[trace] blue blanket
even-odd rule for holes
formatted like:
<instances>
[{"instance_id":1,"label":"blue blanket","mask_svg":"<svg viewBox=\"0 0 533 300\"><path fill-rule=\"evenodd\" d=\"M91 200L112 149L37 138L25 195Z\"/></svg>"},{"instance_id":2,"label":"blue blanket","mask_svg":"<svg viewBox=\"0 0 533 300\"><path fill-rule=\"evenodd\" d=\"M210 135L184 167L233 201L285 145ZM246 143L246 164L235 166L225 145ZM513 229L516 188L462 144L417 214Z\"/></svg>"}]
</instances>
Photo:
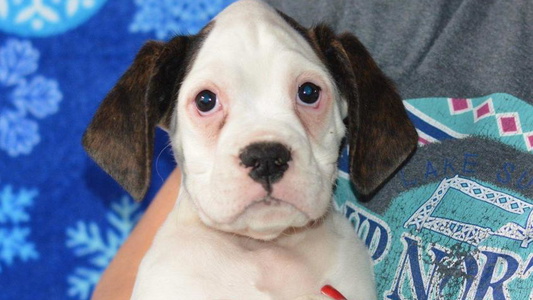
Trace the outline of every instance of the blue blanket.
<instances>
[{"instance_id":1,"label":"blue blanket","mask_svg":"<svg viewBox=\"0 0 533 300\"><path fill-rule=\"evenodd\" d=\"M27 1L7 0L0 3L0 299L88 299L101 273L143 212L148 202L136 203L106 174L89 159L80 145L81 136L100 102L131 62L137 50L147 39L166 39L175 34L195 33L231 1L226 0L120 1L93 0L45 1ZM165 133L158 131L153 183L147 199L151 199L175 164L166 147L167 138Z\"/></svg>"}]
</instances>

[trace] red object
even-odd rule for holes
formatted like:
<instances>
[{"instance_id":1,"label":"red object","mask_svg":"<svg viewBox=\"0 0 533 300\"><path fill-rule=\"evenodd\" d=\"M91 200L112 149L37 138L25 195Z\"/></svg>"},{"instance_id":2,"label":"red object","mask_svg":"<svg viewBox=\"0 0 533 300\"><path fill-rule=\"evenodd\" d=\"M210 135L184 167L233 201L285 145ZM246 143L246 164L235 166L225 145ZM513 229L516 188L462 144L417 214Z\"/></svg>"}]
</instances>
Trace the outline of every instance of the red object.
<instances>
[{"instance_id":1,"label":"red object","mask_svg":"<svg viewBox=\"0 0 533 300\"><path fill-rule=\"evenodd\" d=\"M331 286L329 285L325 285L321 290L322 294L331 298L335 300L347 300L341 293Z\"/></svg>"}]
</instances>

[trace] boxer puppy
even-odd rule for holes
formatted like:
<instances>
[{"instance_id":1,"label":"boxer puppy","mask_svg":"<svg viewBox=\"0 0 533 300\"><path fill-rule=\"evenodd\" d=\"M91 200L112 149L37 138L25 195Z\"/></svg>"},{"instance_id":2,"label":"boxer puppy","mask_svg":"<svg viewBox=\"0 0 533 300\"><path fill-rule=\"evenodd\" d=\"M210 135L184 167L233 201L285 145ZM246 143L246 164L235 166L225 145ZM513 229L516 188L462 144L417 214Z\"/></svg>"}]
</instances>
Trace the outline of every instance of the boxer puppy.
<instances>
[{"instance_id":1,"label":"boxer puppy","mask_svg":"<svg viewBox=\"0 0 533 300\"><path fill-rule=\"evenodd\" d=\"M349 222L331 207L340 149L344 136L349 145L351 178L356 189L363 195L372 193L390 176L416 147L417 135L391 82L384 76L361 43L350 33L337 35L323 24L307 30L290 18L257 0L243 0L233 4L222 12L197 35L175 37L167 42L149 42L144 45L130 67L104 100L84 136L84 145L91 157L137 199L143 198L149 186L155 126L159 125L168 132L176 159L183 174L180 193L175 206L162 226L140 266L132 299L330 299L335 296L325 291L324 285L352 300L376 300L371 258Z\"/></svg>"}]
</instances>

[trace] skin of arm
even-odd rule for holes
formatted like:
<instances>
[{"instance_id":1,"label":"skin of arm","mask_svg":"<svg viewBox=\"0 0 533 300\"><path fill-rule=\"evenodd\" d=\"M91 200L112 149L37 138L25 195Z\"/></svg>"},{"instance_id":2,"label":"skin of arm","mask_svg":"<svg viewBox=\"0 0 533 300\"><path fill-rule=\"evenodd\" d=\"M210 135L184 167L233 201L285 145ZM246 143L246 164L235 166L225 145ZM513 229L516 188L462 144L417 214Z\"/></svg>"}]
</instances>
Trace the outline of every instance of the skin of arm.
<instances>
[{"instance_id":1,"label":"skin of arm","mask_svg":"<svg viewBox=\"0 0 533 300\"><path fill-rule=\"evenodd\" d=\"M176 168L169 176L151 203L143 216L130 235L121 247L112 261L104 272L97 285L91 299L96 300L112 299L117 300L125 300L130 299L138 268L141 261L151 244L156 233L166 218L168 214L174 205L178 195L181 179L181 172Z\"/></svg>"}]
</instances>

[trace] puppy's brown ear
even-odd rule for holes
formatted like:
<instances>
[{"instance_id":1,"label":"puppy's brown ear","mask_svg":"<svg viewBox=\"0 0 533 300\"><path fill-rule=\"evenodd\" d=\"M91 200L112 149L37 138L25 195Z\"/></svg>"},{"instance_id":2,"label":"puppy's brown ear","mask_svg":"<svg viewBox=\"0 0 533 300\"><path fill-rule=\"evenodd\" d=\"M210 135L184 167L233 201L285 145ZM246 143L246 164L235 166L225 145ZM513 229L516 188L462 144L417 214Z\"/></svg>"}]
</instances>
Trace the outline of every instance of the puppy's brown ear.
<instances>
[{"instance_id":1,"label":"puppy's brown ear","mask_svg":"<svg viewBox=\"0 0 533 300\"><path fill-rule=\"evenodd\" d=\"M187 42L185 37L178 37L167 43L150 41L145 44L138 53L133 63L105 98L98 109L84 135L82 143L89 155L110 175L137 200L142 199L146 193L150 183L155 128L158 124L168 128L172 107L172 99L177 76L182 68Z\"/></svg>"},{"instance_id":2,"label":"puppy's brown ear","mask_svg":"<svg viewBox=\"0 0 533 300\"><path fill-rule=\"evenodd\" d=\"M348 33L337 36L328 28L324 26L319 26L311 31L311 36L316 42L323 53L329 69L341 93L348 103L347 130L347 136L350 152L350 171L352 181L359 192L364 195L372 193L402 164L415 148L418 138L414 127L408 118L401 99L390 80L384 75L361 42L354 36Z\"/></svg>"}]
</instances>

